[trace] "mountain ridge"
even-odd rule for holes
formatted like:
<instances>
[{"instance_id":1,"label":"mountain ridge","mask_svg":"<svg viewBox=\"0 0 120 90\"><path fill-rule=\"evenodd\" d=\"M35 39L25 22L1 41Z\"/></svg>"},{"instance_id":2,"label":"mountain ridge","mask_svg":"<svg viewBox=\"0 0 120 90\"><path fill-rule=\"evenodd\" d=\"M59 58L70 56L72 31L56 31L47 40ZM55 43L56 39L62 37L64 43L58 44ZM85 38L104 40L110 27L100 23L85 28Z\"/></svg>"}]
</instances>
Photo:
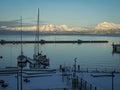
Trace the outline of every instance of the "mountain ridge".
<instances>
[{"instance_id":1,"label":"mountain ridge","mask_svg":"<svg viewBox=\"0 0 120 90\"><path fill-rule=\"evenodd\" d=\"M94 28L87 29L89 28L74 27L69 27L66 25L65 24L61 25L55 25L51 24L39 26L40 33L47 34L120 34L120 24L116 24L107 22L105 22L97 24ZM14 27L4 26L0 26L0 34L9 34L14 33L19 34L21 30L21 27ZM28 34L35 34L35 32L37 28L36 26L27 26L25 27L26 26L22 27L23 33Z\"/></svg>"}]
</instances>

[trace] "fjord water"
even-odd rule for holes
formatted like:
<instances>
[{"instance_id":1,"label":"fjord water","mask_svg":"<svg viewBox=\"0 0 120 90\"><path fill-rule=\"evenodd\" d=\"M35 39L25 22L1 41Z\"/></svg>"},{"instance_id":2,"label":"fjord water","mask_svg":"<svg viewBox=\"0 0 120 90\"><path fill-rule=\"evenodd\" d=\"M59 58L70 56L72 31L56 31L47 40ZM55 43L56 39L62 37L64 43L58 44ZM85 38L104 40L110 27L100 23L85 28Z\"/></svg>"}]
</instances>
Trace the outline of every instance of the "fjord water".
<instances>
[{"instance_id":1,"label":"fjord water","mask_svg":"<svg viewBox=\"0 0 120 90\"><path fill-rule=\"evenodd\" d=\"M42 53L47 55L48 58L50 58L50 67L57 68L58 68L60 64L69 66L73 66L74 62L74 58L77 58L77 64L84 68L105 68L116 69L120 69L120 54L112 54L112 43L120 43L120 35L82 35L40 35L40 39L49 40L79 40L77 39L84 40L106 40L110 42L106 43L91 43L73 44L45 44L41 45L40 43L40 51L42 51ZM20 53L20 44L6 44L4 45L0 45L0 56L4 56L2 57L4 58L0 59L0 68L8 66L11 67L16 67L17 65L17 57ZM23 49L24 55L33 58L34 50L34 44L23 44ZM0 35L0 39L9 40L20 40L20 35ZM35 40L35 36L33 35L23 35L23 40Z\"/></svg>"}]
</instances>

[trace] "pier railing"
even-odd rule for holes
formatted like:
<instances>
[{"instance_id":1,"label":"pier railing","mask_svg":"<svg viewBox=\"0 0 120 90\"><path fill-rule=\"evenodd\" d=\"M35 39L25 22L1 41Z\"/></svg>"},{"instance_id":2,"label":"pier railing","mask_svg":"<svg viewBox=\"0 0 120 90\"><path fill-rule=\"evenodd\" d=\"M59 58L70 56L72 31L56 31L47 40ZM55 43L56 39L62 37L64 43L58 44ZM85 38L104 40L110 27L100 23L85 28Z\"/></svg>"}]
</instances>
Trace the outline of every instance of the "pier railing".
<instances>
[{"instance_id":1,"label":"pier railing","mask_svg":"<svg viewBox=\"0 0 120 90\"><path fill-rule=\"evenodd\" d=\"M82 78L76 77L78 78L72 78L72 90L97 90L97 87L95 85L91 84Z\"/></svg>"},{"instance_id":2,"label":"pier railing","mask_svg":"<svg viewBox=\"0 0 120 90\"><path fill-rule=\"evenodd\" d=\"M103 68L105 67L94 68L80 67L80 65L76 66L76 72L79 72L77 73L82 72L89 72L94 73L92 72L101 73L110 73L114 71L116 73L120 73L120 68L115 68L109 67ZM67 66L63 67L65 68L65 71L73 72L74 71L74 67ZM60 68L58 69L61 69L61 65Z\"/></svg>"},{"instance_id":3,"label":"pier railing","mask_svg":"<svg viewBox=\"0 0 120 90\"><path fill-rule=\"evenodd\" d=\"M91 72L104 73L110 73L114 71L114 72L119 73L120 73L120 69L116 68L82 68L79 70L76 71L79 72Z\"/></svg>"},{"instance_id":4,"label":"pier railing","mask_svg":"<svg viewBox=\"0 0 120 90\"><path fill-rule=\"evenodd\" d=\"M44 89L40 89L36 88L38 89L30 89L33 90L71 90L73 89L63 88L52 88Z\"/></svg>"}]
</instances>

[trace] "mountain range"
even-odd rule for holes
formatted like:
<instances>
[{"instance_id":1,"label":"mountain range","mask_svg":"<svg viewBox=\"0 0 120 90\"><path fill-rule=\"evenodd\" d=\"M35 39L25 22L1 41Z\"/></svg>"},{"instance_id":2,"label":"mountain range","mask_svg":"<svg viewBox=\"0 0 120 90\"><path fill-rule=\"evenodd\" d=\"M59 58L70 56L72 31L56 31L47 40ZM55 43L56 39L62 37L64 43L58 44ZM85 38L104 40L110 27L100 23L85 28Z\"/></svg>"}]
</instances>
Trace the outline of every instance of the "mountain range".
<instances>
[{"instance_id":1,"label":"mountain range","mask_svg":"<svg viewBox=\"0 0 120 90\"><path fill-rule=\"evenodd\" d=\"M64 24L65 25L54 25L52 24L39 26L40 33L53 34L120 34L120 24L118 24L107 22L103 22L99 24L98 23L95 27L91 28L87 28L75 27L70 27ZM7 26L3 25L5 26L0 26L0 34L19 34L21 29L21 27L12 27L5 25ZM26 34L34 34L37 29L37 27L35 26L26 26L22 27L23 32Z\"/></svg>"}]
</instances>

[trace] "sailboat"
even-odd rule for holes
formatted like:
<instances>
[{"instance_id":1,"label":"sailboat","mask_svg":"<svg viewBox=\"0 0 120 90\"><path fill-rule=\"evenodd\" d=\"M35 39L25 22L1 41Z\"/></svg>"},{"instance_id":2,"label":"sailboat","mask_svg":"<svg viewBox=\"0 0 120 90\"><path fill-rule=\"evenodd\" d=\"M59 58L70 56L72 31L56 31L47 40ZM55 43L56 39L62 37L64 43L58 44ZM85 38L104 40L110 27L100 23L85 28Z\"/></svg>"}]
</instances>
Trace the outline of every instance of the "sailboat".
<instances>
[{"instance_id":1,"label":"sailboat","mask_svg":"<svg viewBox=\"0 0 120 90\"><path fill-rule=\"evenodd\" d=\"M39 43L35 43L35 45L33 57L33 62L35 63L30 63L30 68L45 68L49 66L49 58L47 58L47 56L42 54L42 50L40 53L39 48L40 50L39 46L40 48ZM38 42L39 42L39 7L38 10L38 18L37 25L37 29L35 37L35 41Z\"/></svg>"},{"instance_id":2,"label":"sailboat","mask_svg":"<svg viewBox=\"0 0 120 90\"><path fill-rule=\"evenodd\" d=\"M27 57L23 54L23 50L22 37L22 15L21 17L21 54L17 57L18 63L18 67L21 67L22 68L26 66L27 61Z\"/></svg>"},{"instance_id":3,"label":"sailboat","mask_svg":"<svg viewBox=\"0 0 120 90\"><path fill-rule=\"evenodd\" d=\"M23 90L23 84L22 84L22 81L23 79L22 78L23 78L23 73L22 72L23 71L23 67L25 67L27 65L27 56L26 56L23 54L23 44L22 44L22 16L21 16L21 54L17 57L17 60L18 60L18 67L20 67L20 77L21 77L20 89ZM19 79L18 79L18 76L17 76L17 83L19 83ZM18 74L17 75L18 75Z\"/></svg>"}]
</instances>

